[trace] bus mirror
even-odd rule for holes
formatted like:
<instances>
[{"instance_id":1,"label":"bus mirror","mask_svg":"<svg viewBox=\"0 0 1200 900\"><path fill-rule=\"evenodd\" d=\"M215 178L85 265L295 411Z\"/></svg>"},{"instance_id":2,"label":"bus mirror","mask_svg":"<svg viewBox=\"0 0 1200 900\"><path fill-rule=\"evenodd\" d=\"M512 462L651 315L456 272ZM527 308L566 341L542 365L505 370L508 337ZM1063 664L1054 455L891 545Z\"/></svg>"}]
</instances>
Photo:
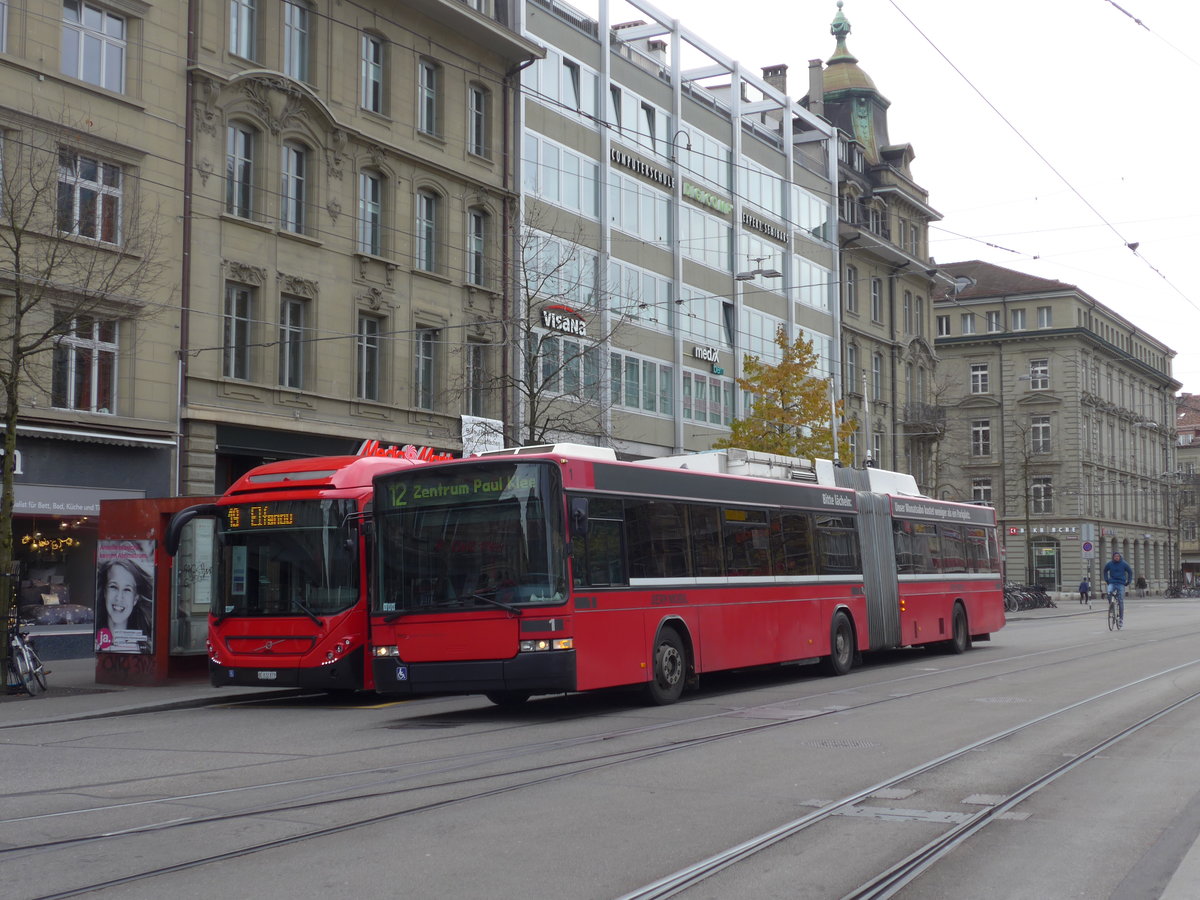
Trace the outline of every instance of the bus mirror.
<instances>
[{"instance_id":1,"label":"bus mirror","mask_svg":"<svg viewBox=\"0 0 1200 900\"><path fill-rule=\"evenodd\" d=\"M164 541L167 552L172 557L176 555L181 541L184 527L195 518L204 517L215 517L220 514L221 508L215 504L202 504L188 507L174 514L167 528Z\"/></svg>"},{"instance_id":2,"label":"bus mirror","mask_svg":"<svg viewBox=\"0 0 1200 900\"><path fill-rule=\"evenodd\" d=\"M575 497L570 500L572 535L578 537L583 537L587 535L589 522L588 499L581 497Z\"/></svg>"}]
</instances>

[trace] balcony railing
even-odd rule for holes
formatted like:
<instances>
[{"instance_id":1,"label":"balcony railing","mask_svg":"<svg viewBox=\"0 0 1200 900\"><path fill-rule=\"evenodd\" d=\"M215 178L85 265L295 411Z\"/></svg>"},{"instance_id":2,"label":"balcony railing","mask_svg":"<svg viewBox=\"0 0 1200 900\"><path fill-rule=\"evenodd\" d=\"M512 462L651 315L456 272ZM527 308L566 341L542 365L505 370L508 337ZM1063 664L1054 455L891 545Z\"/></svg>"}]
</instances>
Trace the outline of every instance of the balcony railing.
<instances>
[{"instance_id":1,"label":"balcony railing","mask_svg":"<svg viewBox=\"0 0 1200 900\"><path fill-rule=\"evenodd\" d=\"M907 432L929 432L928 437L941 436L945 433L946 411L945 406L925 403L906 403L901 410L901 423Z\"/></svg>"}]
</instances>

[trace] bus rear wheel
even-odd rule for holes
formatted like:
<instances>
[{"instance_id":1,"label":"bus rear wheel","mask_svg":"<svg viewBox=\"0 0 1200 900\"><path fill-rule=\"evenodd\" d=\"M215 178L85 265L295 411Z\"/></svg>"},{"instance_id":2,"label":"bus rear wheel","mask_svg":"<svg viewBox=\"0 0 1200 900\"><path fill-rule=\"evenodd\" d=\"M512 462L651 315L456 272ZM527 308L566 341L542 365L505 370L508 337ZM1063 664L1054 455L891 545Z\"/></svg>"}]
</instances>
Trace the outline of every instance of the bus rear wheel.
<instances>
[{"instance_id":1,"label":"bus rear wheel","mask_svg":"<svg viewBox=\"0 0 1200 900\"><path fill-rule=\"evenodd\" d=\"M673 628L664 628L659 634L655 642L652 677L646 686L647 697L654 705L665 705L673 703L679 699L684 689L687 671L687 658L682 639Z\"/></svg>"},{"instance_id":2,"label":"bus rear wheel","mask_svg":"<svg viewBox=\"0 0 1200 900\"><path fill-rule=\"evenodd\" d=\"M946 649L953 654L961 654L970 648L971 642L965 610L962 604L956 602L952 616L952 638L946 643Z\"/></svg>"},{"instance_id":3,"label":"bus rear wheel","mask_svg":"<svg viewBox=\"0 0 1200 900\"><path fill-rule=\"evenodd\" d=\"M827 674L838 676L848 673L853 666L855 650L853 628L846 614L839 610L833 617L831 624L830 655L824 658L823 666Z\"/></svg>"}]
</instances>

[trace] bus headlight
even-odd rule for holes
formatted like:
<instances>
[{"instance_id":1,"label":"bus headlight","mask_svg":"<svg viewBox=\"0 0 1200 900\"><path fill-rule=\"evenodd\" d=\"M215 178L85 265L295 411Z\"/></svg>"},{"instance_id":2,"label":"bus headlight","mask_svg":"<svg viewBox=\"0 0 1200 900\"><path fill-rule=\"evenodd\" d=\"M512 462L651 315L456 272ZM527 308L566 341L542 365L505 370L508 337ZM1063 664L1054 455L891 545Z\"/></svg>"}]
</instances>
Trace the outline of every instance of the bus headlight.
<instances>
[{"instance_id":1,"label":"bus headlight","mask_svg":"<svg viewBox=\"0 0 1200 900\"><path fill-rule=\"evenodd\" d=\"M530 652L552 650L568 650L573 649L573 639L569 638L562 639L549 639L527 640L519 642L519 648L520 652Z\"/></svg>"},{"instance_id":2,"label":"bus headlight","mask_svg":"<svg viewBox=\"0 0 1200 900\"><path fill-rule=\"evenodd\" d=\"M399 657L398 646L394 645L376 645L372 647L372 655L378 658Z\"/></svg>"}]
</instances>

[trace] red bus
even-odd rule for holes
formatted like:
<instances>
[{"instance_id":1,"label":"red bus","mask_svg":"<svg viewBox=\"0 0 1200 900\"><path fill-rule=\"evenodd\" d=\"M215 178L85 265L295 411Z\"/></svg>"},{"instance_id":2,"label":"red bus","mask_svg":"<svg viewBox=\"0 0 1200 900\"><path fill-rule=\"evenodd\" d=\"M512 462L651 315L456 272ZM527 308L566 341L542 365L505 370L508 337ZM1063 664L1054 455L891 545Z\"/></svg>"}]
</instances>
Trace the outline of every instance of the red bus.
<instances>
[{"instance_id":1,"label":"red bus","mask_svg":"<svg viewBox=\"0 0 1200 900\"><path fill-rule=\"evenodd\" d=\"M671 703L704 672L819 660L833 675L848 672L863 651L934 644L958 653L1004 626L1003 595L993 509L921 497L911 476L731 450L628 463L599 448L557 446L505 451L382 475L375 479L375 530L378 549L377 586L371 605L371 639L375 690L386 693L481 692L499 704L522 702L532 695L641 684L655 703Z\"/></svg>"},{"instance_id":2,"label":"red bus","mask_svg":"<svg viewBox=\"0 0 1200 900\"><path fill-rule=\"evenodd\" d=\"M436 457L426 451L383 449L368 441L356 456L307 458L275 462L254 468L237 480L215 503L192 506L173 516L165 543L172 556L177 552L185 525L197 518L213 518L214 599L208 627L209 673L211 684L308 687L332 690L372 689L372 670L367 657L368 633L367 595L370 582L370 539L361 525L372 496L372 479L379 474L407 470Z\"/></svg>"}]
</instances>

